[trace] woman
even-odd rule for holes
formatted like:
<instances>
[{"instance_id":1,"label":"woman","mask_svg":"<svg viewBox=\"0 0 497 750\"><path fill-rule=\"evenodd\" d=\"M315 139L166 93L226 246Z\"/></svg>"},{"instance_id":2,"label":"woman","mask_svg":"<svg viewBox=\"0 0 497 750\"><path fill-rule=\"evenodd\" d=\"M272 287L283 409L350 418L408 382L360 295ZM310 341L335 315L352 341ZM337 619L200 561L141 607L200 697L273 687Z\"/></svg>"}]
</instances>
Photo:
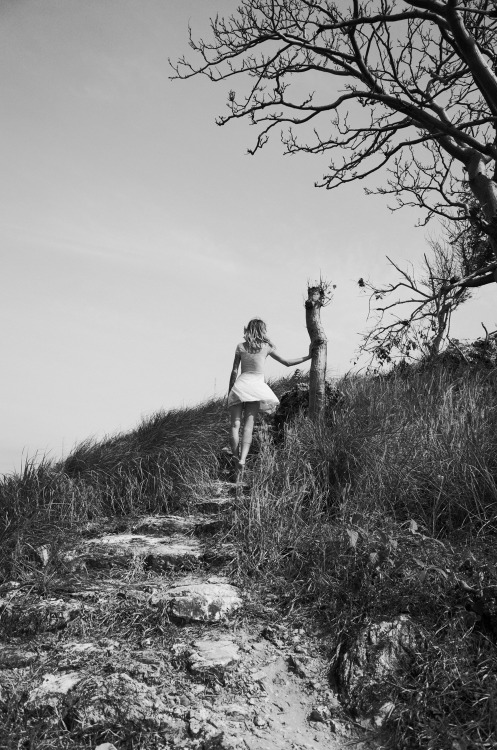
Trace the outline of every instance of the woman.
<instances>
[{"instance_id":1,"label":"woman","mask_svg":"<svg viewBox=\"0 0 497 750\"><path fill-rule=\"evenodd\" d=\"M267 335L266 323L259 319L252 319L244 329L244 341L237 344L229 386L228 404L231 420L230 445L234 458L238 457L238 470L243 471L252 440L253 428L259 410L266 412L274 411L280 402L264 380L264 362L268 355L287 367L297 365L311 359L311 344L308 355L294 359L287 360L276 354L275 348ZM243 407L245 411L245 418L240 453L239 449L239 435ZM242 373L237 377L240 364Z\"/></svg>"}]
</instances>

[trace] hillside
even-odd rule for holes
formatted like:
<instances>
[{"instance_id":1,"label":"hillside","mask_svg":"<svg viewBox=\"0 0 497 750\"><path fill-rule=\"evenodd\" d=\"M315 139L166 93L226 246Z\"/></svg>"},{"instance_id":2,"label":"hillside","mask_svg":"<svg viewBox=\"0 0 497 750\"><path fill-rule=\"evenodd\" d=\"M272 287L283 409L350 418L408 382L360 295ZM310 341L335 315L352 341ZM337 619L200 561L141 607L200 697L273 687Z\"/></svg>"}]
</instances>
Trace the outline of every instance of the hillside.
<instances>
[{"instance_id":1,"label":"hillside","mask_svg":"<svg viewBox=\"0 0 497 750\"><path fill-rule=\"evenodd\" d=\"M154 589L173 576L169 568L147 567L138 553L124 569L105 551L106 564L76 564L87 541L111 535L140 535L144 518L193 518L217 496L227 500L221 509L214 504L214 527L193 532L202 538L202 566L244 594L245 608L222 619L217 634L229 639L243 629L254 644L262 643L290 664L289 677L276 676L310 705L299 727L311 730L316 748L328 731L342 747L353 737L376 747L463 750L495 747L497 600L496 508L497 504L497 388L493 364L465 357L434 366L404 369L385 377L343 379L321 423L314 425L301 412L276 428L270 421L260 425L243 486L232 486L223 448L228 444L225 406L219 399L188 409L159 413L130 433L80 445L63 463L27 464L21 474L5 478L0 488L0 636L3 648L18 648L52 654L52 661L0 669L0 708L4 730L0 747L89 748L107 740L119 748L178 747L221 748L229 734L194 733L187 721L209 722L199 708L212 713L220 694L227 706L225 691L263 700L239 686L236 669L229 677L204 679L211 707L195 705L192 719L179 709L175 718L188 724L183 740L161 737L154 722L138 736L136 725L116 722L106 734L103 718L93 724L61 706L30 715L29 689L47 668L61 662L61 644L83 638L111 640L123 648L168 654L168 681L192 654L181 657L179 623L165 603L161 609L136 595L131 606L129 592L146 584ZM28 624L12 614L26 608L30 599L73 601L76 594L96 586L114 586L104 606L96 606L88 593L89 611L80 608L53 630ZM264 747L272 725L262 714L253 747ZM125 668L110 658L106 674L113 685ZM272 385L279 394L299 386L290 378ZM306 673L306 660L319 672L315 679ZM188 564L197 576L203 569L190 559ZM74 672L75 659L63 663Z\"/></svg>"}]
</instances>

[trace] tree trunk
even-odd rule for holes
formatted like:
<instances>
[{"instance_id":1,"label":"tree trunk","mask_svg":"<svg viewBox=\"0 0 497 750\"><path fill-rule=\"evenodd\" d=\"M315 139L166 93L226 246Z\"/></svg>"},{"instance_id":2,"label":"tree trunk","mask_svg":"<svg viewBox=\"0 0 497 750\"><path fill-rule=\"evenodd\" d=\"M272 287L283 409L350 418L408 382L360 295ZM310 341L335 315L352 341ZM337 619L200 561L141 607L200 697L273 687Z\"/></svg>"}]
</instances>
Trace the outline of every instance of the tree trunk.
<instances>
[{"instance_id":1,"label":"tree trunk","mask_svg":"<svg viewBox=\"0 0 497 750\"><path fill-rule=\"evenodd\" d=\"M446 330L447 328L451 312L451 306L450 302L446 301L442 303L439 302L436 314L437 331L435 336L430 344L429 350L429 354L434 357L438 355L440 351L440 347Z\"/></svg>"},{"instance_id":2,"label":"tree trunk","mask_svg":"<svg viewBox=\"0 0 497 750\"><path fill-rule=\"evenodd\" d=\"M496 182L487 176L485 169L485 159L479 152L473 151L471 156L466 165L469 181L469 185L480 205L487 224L489 236L494 254L497 258L497 186ZM497 277L494 273L494 278L497 282Z\"/></svg>"},{"instance_id":3,"label":"tree trunk","mask_svg":"<svg viewBox=\"0 0 497 750\"><path fill-rule=\"evenodd\" d=\"M314 420L318 419L325 406L325 384L327 360L327 339L321 321L320 313L325 297L323 288L319 286L308 287L308 298L305 303L306 313L306 325L313 347L310 375L309 390L309 417Z\"/></svg>"}]
</instances>

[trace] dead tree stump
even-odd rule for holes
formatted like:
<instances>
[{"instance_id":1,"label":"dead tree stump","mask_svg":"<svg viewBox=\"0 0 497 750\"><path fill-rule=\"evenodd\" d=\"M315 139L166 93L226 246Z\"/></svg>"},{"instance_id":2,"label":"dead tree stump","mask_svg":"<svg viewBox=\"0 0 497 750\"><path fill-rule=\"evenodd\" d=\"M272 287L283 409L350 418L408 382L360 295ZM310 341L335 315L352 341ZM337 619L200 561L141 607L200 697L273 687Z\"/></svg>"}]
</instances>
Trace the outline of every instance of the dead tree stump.
<instances>
[{"instance_id":1,"label":"dead tree stump","mask_svg":"<svg viewBox=\"0 0 497 750\"><path fill-rule=\"evenodd\" d=\"M327 338L321 322L321 308L328 301L327 292L327 285L321 284L317 286L308 286L308 297L305 303L306 315L306 326L313 346L309 385L309 417L313 420L318 419L324 409L326 397L325 384L327 361Z\"/></svg>"}]
</instances>

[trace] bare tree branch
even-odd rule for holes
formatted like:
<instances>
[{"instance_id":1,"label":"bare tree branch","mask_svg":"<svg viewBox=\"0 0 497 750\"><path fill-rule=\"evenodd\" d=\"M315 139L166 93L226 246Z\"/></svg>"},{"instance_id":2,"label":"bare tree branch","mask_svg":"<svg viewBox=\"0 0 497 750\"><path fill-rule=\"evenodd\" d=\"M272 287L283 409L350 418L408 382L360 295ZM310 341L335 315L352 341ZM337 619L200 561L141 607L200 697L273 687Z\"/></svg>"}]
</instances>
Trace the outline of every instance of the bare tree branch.
<instances>
[{"instance_id":1,"label":"bare tree branch","mask_svg":"<svg viewBox=\"0 0 497 750\"><path fill-rule=\"evenodd\" d=\"M422 210L424 223L435 217L464 224L471 219L467 188L479 207L480 230L488 236L495 255L497 249L497 12L489 0L315 0L241 0L237 10L229 16L212 18L210 40L190 38L192 61L184 57L172 66L176 79L203 75L216 82L237 78L239 90L228 92L228 112L216 121L221 125L244 118L258 131L249 153L254 154L262 149L276 129L280 131L285 151L327 155L330 160L325 175L315 184L331 190L353 181L368 179L367 190L394 197L393 211L408 205ZM477 276L468 280L465 288L490 278L482 265ZM386 174L386 180L376 188L370 185L372 175Z\"/></svg>"},{"instance_id":2,"label":"bare tree branch","mask_svg":"<svg viewBox=\"0 0 497 750\"><path fill-rule=\"evenodd\" d=\"M462 229L455 230L453 223L445 224L445 241L430 241L431 255L425 254L421 274L417 274L412 266L405 270L388 257L389 262L399 275L398 281L381 286L360 279L359 286L370 294L370 314L373 318L373 325L363 338L360 351L369 356L370 365L382 366L398 359L415 358L437 354L445 342L449 341L451 316L456 309L470 298L472 289L494 282L497 269L497 260L493 258L488 238L481 230L477 208L473 199L473 221L465 223Z\"/></svg>"}]
</instances>

